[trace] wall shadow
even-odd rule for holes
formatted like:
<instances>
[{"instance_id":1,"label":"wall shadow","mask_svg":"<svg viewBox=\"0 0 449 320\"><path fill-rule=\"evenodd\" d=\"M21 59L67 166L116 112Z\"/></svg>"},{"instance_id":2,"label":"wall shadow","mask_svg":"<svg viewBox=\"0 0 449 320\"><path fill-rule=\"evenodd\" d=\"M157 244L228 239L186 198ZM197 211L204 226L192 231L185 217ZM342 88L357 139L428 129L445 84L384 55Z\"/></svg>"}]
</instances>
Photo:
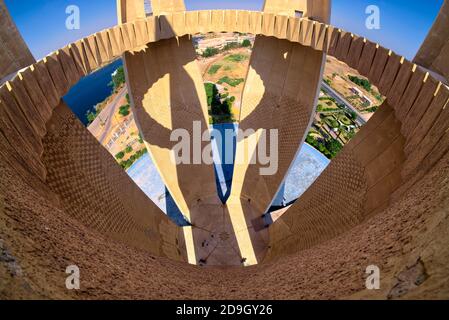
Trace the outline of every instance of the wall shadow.
<instances>
[{"instance_id":1,"label":"wall shadow","mask_svg":"<svg viewBox=\"0 0 449 320\"><path fill-rule=\"evenodd\" d=\"M215 134L212 134L212 139L214 158L214 168L216 179L218 195L223 204L224 202L225 204L231 193L236 147L236 134L238 125L233 123L227 123L223 124L218 124L212 125L212 129L220 136L220 140L215 139ZM233 133L230 139L227 138L227 131L232 131ZM227 154L232 151L231 155ZM232 159L232 161L228 160Z\"/></svg>"},{"instance_id":2,"label":"wall shadow","mask_svg":"<svg viewBox=\"0 0 449 320\"><path fill-rule=\"evenodd\" d=\"M201 159L196 165L194 151L189 156L188 162L174 165L168 155L178 143L171 141L170 137L174 130L180 129L189 134L190 151L194 150L193 142L198 139L195 125L201 128L200 134L209 129L206 94L202 78L196 63L196 53L189 35L184 37L165 39L148 45L140 52L126 52L125 57L132 106L137 125L167 188L171 196L167 198L167 205L178 220L183 214L189 223L184 232L192 232L191 236L184 234L185 241L194 243L186 243L186 248L194 248L194 258L190 252L189 262L207 265L226 265L230 260L237 265L241 264L241 257L236 255L235 243L237 242L233 231L228 229L230 218L220 199L226 199L230 194L233 164L224 164L217 167L212 164L204 164ZM157 37L168 34L167 30L160 31L161 25L166 29L169 25L163 16L158 19ZM223 190L217 183L218 170L223 174ZM211 141L202 141L200 152L210 145ZM217 150L219 154L213 154L217 159L225 156L223 146L222 150ZM179 209L175 210L175 203Z\"/></svg>"},{"instance_id":3,"label":"wall shadow","mask_svg":"<svg viewBox=\"0 0 449 320\"><path fill-rule=\"evenodd\" d=\"M168 216L173 221L179 226L182 227L188 226L190 225L186 218L179 209L170 193L166 187L165 190L165 196L166 212Z\"/></svg>"},{"instance_id":4,"label":"wall shadow","mask_svg":"<svg viewBox=\"0 0 449 320\"><path fill-rule=\"evenodd\" d=\"M316 97L321 71L322 53L316 52L309 48L284 40L259 35L256 38L242 100L242 107L253 108L253 110L241 110L239 129L244 130L252 129L256 131L262 129L266 130L266 151L271 150L271 142L269 138L269 133L272 128L278 130L278 169L274 175L260 175L260 169L267 166L259 163L249 165L242 183L240 196L251 204L251 209L243 205L243 210L251 211L255 209L260 215L245 211L246 222L249 228L254 228L255 233L250 233L253 242L257 242L257 233L271 223L269 215L264 215L275 197L299 151L307 133L315 107ZM259 93L262 89L263 93L261 97Z\"/></svg>"}]
</instances>

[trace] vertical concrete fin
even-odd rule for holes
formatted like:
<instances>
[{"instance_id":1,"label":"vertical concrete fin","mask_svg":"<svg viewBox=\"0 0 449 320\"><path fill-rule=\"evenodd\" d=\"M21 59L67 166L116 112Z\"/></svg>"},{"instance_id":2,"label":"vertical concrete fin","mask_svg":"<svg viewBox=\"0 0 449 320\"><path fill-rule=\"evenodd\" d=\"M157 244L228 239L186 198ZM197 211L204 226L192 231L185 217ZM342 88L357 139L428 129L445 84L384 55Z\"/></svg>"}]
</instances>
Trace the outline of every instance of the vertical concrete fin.
<instances>
[{"instance_id":1,"label":"vertical concrete fin","mask_svg":"<svg viewBox=\"0 0 449 320\"><path fill-rule=\"evenodd\" d=\"M239 129L244 130L255 130L255 135L238 140L235 164L231 197L250 199L252 204L261 214L265 212L281 185L296 155L304 140L311 122L321 81L324 56L323 51L316 51L312 47L326 47L326 30L319 22L304 18L300 19L295 17L295 10L306 12L305 17L321 12L329 12L328 3L311 8L306 1L265 1L265 11L262 16L261 32L263 35L257 36L243 93ZM270 145L270 135L277 129L279 145L276 150L279 161L276 171L268 175L262 174L264 165L252 163L253 157L258 151L262 143L267 142L267 149ZM299 43L291 42L285 39L291 39ZM256 16L252 20L257 23ZM272 141L273 148L276 142Z\"/></svg>"}]
</instances>

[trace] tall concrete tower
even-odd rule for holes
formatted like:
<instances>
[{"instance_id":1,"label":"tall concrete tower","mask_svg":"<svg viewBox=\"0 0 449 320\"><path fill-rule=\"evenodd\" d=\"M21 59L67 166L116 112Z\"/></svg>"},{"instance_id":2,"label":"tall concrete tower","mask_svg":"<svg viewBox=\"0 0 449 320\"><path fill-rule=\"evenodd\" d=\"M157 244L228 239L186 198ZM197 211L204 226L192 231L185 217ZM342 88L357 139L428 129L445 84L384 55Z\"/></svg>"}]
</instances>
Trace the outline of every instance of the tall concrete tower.
<instances>
[{"instance_id":1,"label":"tall concrete tower","mask_svg":"<svg viewBox=\"0 0 449 320\"><path fill-rule=\"evenodd\" d=\"M448 60L449 52L449 1L445 0L435 21L430 31L417 54L414 60L414 62L444 77L447 85L449 78L449 58Z\"/></svg>"},{"instance_id":2,"label":"tall concrete tower","mask_svg":"<svg viewBox=\"0 0 449 320\"><path fill-rule=\"evenodd\" d=\"M6 6L3 0L0 0L0 58L0 81L11 74L35 62L35 60L30 51L19 32L15 24L11 18Z\"/></svg>"},{"instance_id":3,"label":"tall concrete tower","mask_svg":"<svg viewBox=\"0 0 449 320\"><path fill-rule=\"evenodd\" d=\"M208 112L203 80L196 62L194 49L190 39L185 36L178 39L162 40L154 44L149 44L144 51L125 55L129 89L135 116L149 151L167 187L181 211L193 225L193 228L184 228L184 238L190 263L198 263L202 255L209 256L209 252L200 252L201 244L217 230L233 239L239 249L239 254L235 260L234 250L220 246L213 254L226 263L240 264L241 259L248 265L255 264L262 260L267 246L267 231L256 226L264 224L260 217L267 211L305 138L314 110L322 76L325 53L288 41L265 36L257 36L242 100L241 112L238 116L241 130L257 128L257 132L237 143L236 158L244 161L236 161L230 199L223 205L217 195L213 164L195 163L194 157L189 164L174 164L171 159L174 144L169 135L178 128L195 134L195 124L200 124L204 131L208 126ZM329 22L330 2L325 0L319 2L305 1L287 1L281 2L267 0L265 4L266 19L274 18L274 14L283 14L285 20L299 12L306 18L311 17L322 22ZM279 131L279 164L275 174L260 176L261 165L249 163L252 155L245 156L247 145L254 153L259 147L260 137L272 129ZM153 1L151 2L154 14L162 15L156 20L148 24L157 38L160 24L169 24L163 14L186 11L183 0L169 1ZM144 1L118 0L119 22L124 23L144 17ZM214 20L237 21L236 13L229 13L228 16L214 17ZM185 14L184 19L201 19L199 13ZM212 218L225 215L224 221Z\"/></svg>"},{"instance_id":4,"label":"tall concrete tower","mask_svg":"<svg viewBox=\"0 0 449 320\"><path fill-rule=\"evenodd\" d=\"M312 20L321 21L321 22L328 21L330 17L330 0L266 0L264 6L263 11L267 13L273 13L291 16L300 17L306 17Z\"/></svg>"},{"instance_id":5,"label":"tall concrete tower","mask_svg":"<svg viewBox=\"0 0 449 320\"><path fill-rule=\"evenodd\" d=\"M126 53L124 59L128 77L127 82L130 92L131 102L137 122L148 150L170 193L183 215L193 224L201 224L197 206L206 198L211 199L218 207L220 203L216 191L214 169L212 164L175 164L172 160L172 149L174 144L170 139L170 134L178 128L193 133L195 123L206 129L208 116L207 101L201 74L196 62L196 54L192 43L188 35L178 39L172 38L154 44L149 44L145 50L134 54ZM144 0L118 0L122 24L144 16ZM183 0L174 1L151 1L153 13L171 13L185 10ZM192 227L183 228L187 254L189 263L195 264L198 260L198 254L195 250ZM161 37L158 33L160 23L166 23L163 16L146 24L155 37ZM127 20L122 19L127 16Z\"/></svg>"},{"instance_id":6,"label":"tall concrete tower","mask_svg":"<svg viewBox=\"0 0 449 320\"><path fill-rule=\"evenodd\" d=\"M414 63L379 44L328 24L330 2L317 0L297 1L267 0L262 13L237 10L185 11L184 1L152 1L155 16L145 16L143 0L119 0L118 5L120 24L69 44L23 70L0 87L0 299L345 299L449 299L449 257L449 87L439 78L447 78L449 5L447 0ZM244 89L239 122L242 129L254 129L252 148L257 149L263 130L277 129L279 133L279 170L272 176L261 176L259 169L264 166L244 161L236 166L231 194L226 203L221 203L217 196L213 166L205 163L177 164L172 162L170 134L176 129L195 133L194 121L207 126L207 107L202 79L190 37L211 32L254 33L256 40ZM332 56L368 79L386 98L372 117L334 159L308 190L271 225L260 228L261 216L281 183L308 129L314 111L325 55ZM81 78L123 56L125 62L130 97L136 120L152 158L179 208L192 224L186 227L176 225L147 197L61 100ZM0 24L2 74L12 72L31 61L23 58L28 51L1 3ZM81 290L67 290L67 267L76 265L81 273ZM381 285L379 290L369 290L364 276L374 267L380 270ZM242 154L244 141L238 141L237 156Z\"/></svg>"},{"instance_id":7,"label":"tall concrete tower","mask_svg":"<svg viewBox=\"0 0 449 320\"><path fill-rule=\"evenodd\" d=\"M239 128L243 130L256 129L257 140L263 135L273 130L277 130L279 145L279 157L278 167L275 174L269 175L260 175L262 165L250 163L250 157L236 164L233 177L232 196L249 200L258 211L262 213L266 212L282 183L298 151L303 143L312 119L320 86L324 64L325 54L299 44L294 44L286 40L259 35L256 39L243 94ZM271 20L270 14L278 14L285 15L284 23L296 13L301 13L301 17L307 18L311 17L323 23L328 23L330 18L330 1L307 1L303 0L289 1L266 0L264 7L264 19ZM244 158L246 145L252 137L239 142L237 146L236 159ZM258 142L253 146L254 151L260 146ZM303 28L305 35L307 30ZM279 20L275 23L281 24Z\"/></svg>"}]
</instances>

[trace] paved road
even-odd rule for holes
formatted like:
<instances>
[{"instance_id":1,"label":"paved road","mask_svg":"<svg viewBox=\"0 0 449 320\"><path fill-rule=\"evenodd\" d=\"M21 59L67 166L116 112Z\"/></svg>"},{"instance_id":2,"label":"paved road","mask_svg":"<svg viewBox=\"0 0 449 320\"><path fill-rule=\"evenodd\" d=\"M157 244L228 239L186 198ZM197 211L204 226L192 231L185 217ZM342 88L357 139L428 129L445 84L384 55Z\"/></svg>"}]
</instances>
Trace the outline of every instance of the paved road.
<instances>
[{"instance_id":1,"label":"paved road","mask_svg":"<svg viewBox=\"0 0 449 320\"><path fill-rule=\"evenodd\" d=\"M98 139L101 144L104 144L104 141L108 133L111 131L112 121L114 114L120 106L118 104L120 100L124 97L127 92L126 86L125 85L117 95L114 100L105 107L100 114L93 122L89 127L89 130L94 134L92 135L97 136L98 132L102 133Z\"/></svg>"},{"instance_id":2,"label":"paved road","mask_svg":"<svg viewBox=\"0 0 449 320\"><path fill-rule=\"evenodd\" d=\"M323 80L322 85L322 89L330 96L335 99L339 104L343 104L344 105L350 110L356 113L357 117L356 121L357 121L360 126L361 126L367 123L368 122L364 119L362 114L353 106L343 97L333 89L325 82Z\"/></svg>"}]
</instances>

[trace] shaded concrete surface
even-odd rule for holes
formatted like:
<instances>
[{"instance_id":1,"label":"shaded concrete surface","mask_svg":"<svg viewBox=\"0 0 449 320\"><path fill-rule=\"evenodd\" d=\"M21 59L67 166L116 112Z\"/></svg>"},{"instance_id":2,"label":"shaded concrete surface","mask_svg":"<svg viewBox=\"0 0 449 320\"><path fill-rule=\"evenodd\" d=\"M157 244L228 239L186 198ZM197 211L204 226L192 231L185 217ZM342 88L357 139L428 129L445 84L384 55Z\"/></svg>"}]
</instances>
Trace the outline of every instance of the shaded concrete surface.
<instances>
[{"instance_id":1,"label":"shaded concrete surface","mask_svg":"<svg viewBox=\"0 0 449 320\"><path fill-rule=\"evenodd\" d=\"M196 63L193 45L188 37L164 40L154 44L149 44L144 51L134 54L126 54L124 58L127 77L127 83L131 97L131 103L137 124L148 150L166 185L177 206L189 222L193 223L195 217L191 214L192 206L204 197L209 197L216 193L213 166L194 162L193 154L189 156L189 164L178 164L174 162L175 144L170 137L172 132L180 129L185 130L193 137L195 123L200 125L201 130L207 130L208 126L207 121L208 117L206 97L199 69ZM194 231L191 226L182 228L185 244L185 250L189 263L196 264L198 260L194 245ZM133 7L119 7L127 19L118 19L124 22L131 21L144 15L144 6L142 1L134 1ZM161 3L153 1L151 6L157 13L161 10L172 11L171 3L165 2L166 7ZM190 141L191 152L197 152ZM136 2L140 3L139 8L135 8ZM202 143L202 151L207 143ZM159 27L155 31L157 38ZM124 1L129 6L128 1Z\"/></svg>"},{"instance_id":2,"label":"shaded concrete surface","mask_svg":"<svg viewBox=\"0 0 449 320\"><path fill-rule=\"evenodd\" d=\"M307 17L311 19L324 22L329 20L330 14L331 9L329 0L265 0L263 11L267 13L273 13L285 15L294 17L299 15L302 17Z\"/></svg>"},{"instance_id":3,"label":"shaded concrete surface","mask_svg":"<svg viewBox=\"0 0 449 320\"><path fill-rule=\"evenodd\" d=\"M177 233L179 228L173 224L159 209L153 202L147 198L115 160L99 143L80 122L65 104L61 103L55 110L51 119L48 124L49 129L44 141L44 150L43 161L48 170L46 183L53 192L59 196L61 208L70 216L77 218L91 228L110 237L156 254L171 256L176 259L182 259L177 244Z\"/></svg>"},{"instance_id":4,"label":"shaded concrete surface","mask_svg":"<svg viewBox=\"0 0 449 320\"><path fill-rule=\"evenodd\" d=\"M197 262L200 266L234 266L251 265L256 264L264 258L268 244L268 229L265 229L263 224L257 225L257 221L263 222L256 210L252 209L249 203L234 202L230 198L225 205L215 197L203 200L192 209L193 238ZM244 217L249 217L247 222ZM255 222L251 221L252 218Z\"/></svg>"},{"instance_id":5,"label":"shaded concrete surface","mask_svg":"<svg viewBox=\"0 0 449 320\"><path fill-rule=\"evenodd\" d=\"M216 220L213 227L204 230L203 222L213 220L214 215L223 212L222 205L217 193L213 164L205 164L202 159L197 159L198 154L210 146L210 141L202 141L200 150L196 149L195 143L199 141L204 130L208 130L208 107L202 78L196 60L196 54L190 38L186 36L175 39L162 40L154 44L149 44L142 52L125 54L125 64L127 72L127 79L136 121L152 158L175 202L192 226L182 228L185 242L186 259L192 264L203 263L211 255L210 260L220 261L225 265L251 265L257 263L255 251L249 231L254 229L247 222L247 211L236 205L227 206L225 212L234 230L229 229L229 224ZM172 141L171 134L180 128L189 134L190 153L188 163L175 164L173 160L176 142ZM227 237L236 238L237 242L230 246L215 246L214 251L210 253L204 252L205 247L200 245L211 238L218 229L226 229ZM174 7L169 3L152 3L154 11L171 11ZM258 251L265 251L265 247L258 241ZM228 255L236 257L232 259L223 259ZM200 132L194 127L199 125ZM203 203L208 203L206 210Z\"/></svg>"},{"instance_id":6,"label":"shaded concrete surface","mask_svg":"<svg viewBox=\"0 0 449 320\"><path fill-rule=\"evenodd\" d=\"M6 7L4 0L0 0L0 40L1 44L0 49L0 84L9 79L3 79L27 66L33 64L35 60L30 51L19 32Z\"/></svg>"},{"instance_id":7,"label":"shaded concrete surface","mask_svg":"<svg viewBox=\"0 0 449 320\"><path fill-rule=\"evenodd\" d=\"M257 36L254 46L242 99L242 105L239 121L239 127L242 131L253 130L257 133L238 141L236 155L236 159L244 159L236 164L235 168L233 185L231 194L235 197L240 197L252 201L253 205L262 214L266 212L286 177L287 173L300 149L312 121L324 68L325 55L310 48L272 37ZM310 1L276 1L266 0L264 7L264 13L278 13L290 16L295 16L295 10L303 12L305 17L320 16L320 21L327 22L330 16L330 3L326 1L314 4ZM266 143L266 151L277 155L276 171L268 175L261 174L261 169L268 166L261 164L261 160L258 156L261 145ZM271 132L276 133L277 141L271 141ZM254 156L258 157L256 163L250 163ZM271 144L276 145L277 149L271 149Z\"/></svg>"},{"instance_id":8,"label":"shaded concrete surface","mask_svg":"<svg viewBox=\"0 0 449 320\"><path fill-rule=\"evenodd\" d=\"M90 299L100 298L151 299L175 298L204 299L243 298L264 299L333 299L345 297L356 298L386 298L396 283L396 278L409 264L413 265L419 256L426 269L427 279L422 283L405 291L400 298L447 298L449 294L446 284L448 280L447 263L449 252L447 247L449 220L446 210L449 186L446 178L449 174L449 159L446 155L434 169L399 201L383 212L331 241L293 255L281 257L275 262L244 269L204 269L149 255L143 251L134 249L121 242L108 240L103 236L72 218L30 188L28 182L18 178L15 172L5 165L4 159L0 163L2 184L0 184L1 196L0 217L1 235L4 245L23 270L23 276L12 276L4 262L0 262L0 273L2 277L0 292L1 298L25 298L38 297ZM383 271L381 291L365 291L364 286L364 271L368 264L377 264ZM80 291L70 292L65 289L65 267L73 263L78 264L83 273Z\"/></svg>"}]
</instances>

